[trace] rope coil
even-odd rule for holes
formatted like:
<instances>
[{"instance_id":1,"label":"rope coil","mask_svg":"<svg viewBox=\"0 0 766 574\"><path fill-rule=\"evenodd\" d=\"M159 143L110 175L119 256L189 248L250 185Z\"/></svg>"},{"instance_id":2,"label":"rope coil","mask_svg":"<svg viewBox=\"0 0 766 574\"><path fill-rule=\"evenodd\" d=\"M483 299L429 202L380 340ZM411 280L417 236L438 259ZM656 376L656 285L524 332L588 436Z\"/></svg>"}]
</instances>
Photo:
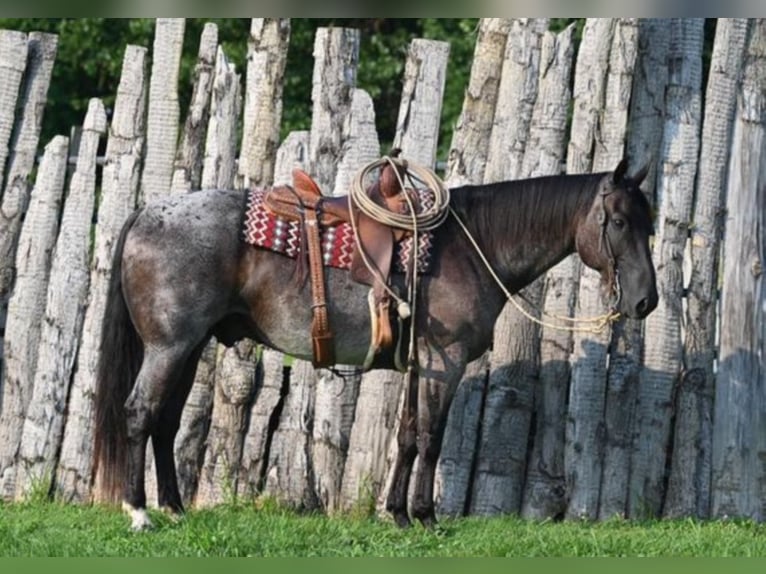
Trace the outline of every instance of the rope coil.
<instances>
[{"instance_id":1,"label":"rope coil","mask_svg":"<svg viewBox=\"0 0 766 574\"><path fill-rule=\"evenodd\" d=\"M448 209L450 197L449 190L438 177L429 169L396 157L386 156L369 164L359 171L353 181L349 194L349 202L350 206L356 205L363 213L380 222L396 228L414 232L419 231L430 231L441 225L449 215ZM407 189L402 177L399 168L403 169L412 187L419 187L417 183L434 193L435 205L416 214L408 194L404 194L410 208L410 213L405 214L393 212L375 202L371 197L367 195L364 183L368 175L375 170L391 164L402 191Z\"/></svg>"}]
</instances>

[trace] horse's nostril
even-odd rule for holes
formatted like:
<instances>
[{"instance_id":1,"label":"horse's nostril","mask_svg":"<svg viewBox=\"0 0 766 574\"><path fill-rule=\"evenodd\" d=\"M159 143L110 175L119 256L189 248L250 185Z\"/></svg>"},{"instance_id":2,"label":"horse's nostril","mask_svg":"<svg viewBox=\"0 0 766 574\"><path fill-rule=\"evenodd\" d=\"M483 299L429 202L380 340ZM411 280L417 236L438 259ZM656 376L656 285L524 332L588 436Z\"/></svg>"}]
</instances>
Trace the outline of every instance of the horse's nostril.
<instances>
[{"instance_id":1,"label":"horse's nostril","mask_svg":"<svg viewBox=\"0 0 766 574\"><path fill-rule=\"evenodd\" d=\"M642 318L648 316L656 307L658 302L657 295L653 296L649 296L644 298L635 306L635 310L638 317Z\"/></svg>"}]
</instances>

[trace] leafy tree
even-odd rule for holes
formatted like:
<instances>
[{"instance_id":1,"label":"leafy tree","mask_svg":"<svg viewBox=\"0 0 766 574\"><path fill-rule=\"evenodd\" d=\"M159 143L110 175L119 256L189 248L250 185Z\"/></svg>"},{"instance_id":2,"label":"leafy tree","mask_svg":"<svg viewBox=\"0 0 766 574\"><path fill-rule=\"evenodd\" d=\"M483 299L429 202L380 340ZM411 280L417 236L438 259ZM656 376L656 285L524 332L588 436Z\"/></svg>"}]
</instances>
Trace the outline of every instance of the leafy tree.
<instances>
[{"instance_id":1,"label":"leafy tree","mask_svg":"<svg viewBox=\"0 0 766 574\"><path fill-rule=\"evenodd\" d=\"M407 46L412 39L420 37L448 41L451 45L449 65L442 117L441 155L445 155L451 139L452 129L459 114L469 73L476 35L477 19L379 19L293 19L285 80L283 123L283 135L295 129L309 129L311 114L311 81L313 66L313 43L316 29L321 26L341 26L359 28L361 37L358 85L370 93L374 101L380 138L384 148L392 142L395 131ZM58 34L59 45L44 121L43 142L58 133L68 133L71 126L81 123L91 97L101 97L108 109L113 106L125 47L129 44L152 47L155 19L73 18L39 19L0 19L0 27L28 32L35 30ZM244 73L250 24L250 19L187 19L181 70L179 92L183 114L191 94L190 83L202 27L210 20L219 26L219 38L230 60Z\"/></svg>"}]
</instances>

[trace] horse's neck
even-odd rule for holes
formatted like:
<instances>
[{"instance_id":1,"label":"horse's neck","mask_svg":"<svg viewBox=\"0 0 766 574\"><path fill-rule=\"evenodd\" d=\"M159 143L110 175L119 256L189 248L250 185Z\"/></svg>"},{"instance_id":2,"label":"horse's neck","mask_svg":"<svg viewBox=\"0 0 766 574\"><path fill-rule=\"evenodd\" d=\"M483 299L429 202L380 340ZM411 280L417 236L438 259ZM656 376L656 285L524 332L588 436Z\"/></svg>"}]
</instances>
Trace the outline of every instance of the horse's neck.
<instances>
[{"instance_id":1,"label":"horse's neck","mask_svg":"<svg viewBox=\"0 0 766 574\"><path fill-rule=\"evenodd\" d=\"M587 185L576 186L571 183L566 187L562 178L558 185L528 184L528 189L522 189L524 182L510 182L474 190L480 192L471 201L470 213L465 212L478 236L480 246L495 272L507 288L516 291L526 286L575 250L575 235L577 223L587 212L586 208L592 201L592 193ZM572 179L576 183L586 184L586 180ZM541 194L547 194L546 201L540 201Z\"/></svg>"}]
</instances>

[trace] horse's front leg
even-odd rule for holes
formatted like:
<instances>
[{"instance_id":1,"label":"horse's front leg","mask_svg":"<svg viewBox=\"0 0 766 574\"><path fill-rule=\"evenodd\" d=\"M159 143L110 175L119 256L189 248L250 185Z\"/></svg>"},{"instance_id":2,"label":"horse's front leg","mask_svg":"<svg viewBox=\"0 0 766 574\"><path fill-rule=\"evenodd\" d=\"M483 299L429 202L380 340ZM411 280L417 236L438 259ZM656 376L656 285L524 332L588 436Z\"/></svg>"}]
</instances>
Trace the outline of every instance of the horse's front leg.
<instances>
[{"instance_id":1,"label":"horse's front leg","mask_svg":"<svg viewBox=\"0 0 766 574\"><path fill-rule=\"evenodd\" d=\"M415 458L417 454L416 437L417 394L418 386L417 376L408 376L405 382L405 396L397 436L398 448L393 470L393 480L387 497L386 508L392 515L397 525L401 527L408 527L411 523L409 518L407 506L408 500L407 496L411 473Z\"/></svg>"},{"instance_id":2,"label":"horse's front leg","mask_svg":"<svg viewBox=\"0 0 766 574\"><path fill-rule=\"evenodd\" d=\"M435 472L450 406L458 384L464 374L467 355L466 348L461 344L455 343L447 347L421 344L419 353L420 363L420 375L418 389L417 430L417 447L419 462L416 469L412 510L413 515L426 527L435 526L437 522L433 497Z\"/></svg>"}]
</instances>

